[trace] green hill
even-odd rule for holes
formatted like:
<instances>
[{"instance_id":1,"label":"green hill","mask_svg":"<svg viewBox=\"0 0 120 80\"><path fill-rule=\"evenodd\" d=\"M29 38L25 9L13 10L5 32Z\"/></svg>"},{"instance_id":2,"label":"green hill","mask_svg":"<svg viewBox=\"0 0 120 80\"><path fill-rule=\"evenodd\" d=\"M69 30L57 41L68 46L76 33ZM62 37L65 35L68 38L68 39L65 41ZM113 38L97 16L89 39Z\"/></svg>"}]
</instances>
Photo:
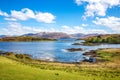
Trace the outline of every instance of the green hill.
<instances>
[{"instance_id":1,"label":"green hill","mask_svg":"<svg viewBox=\"0 0 120 80\"><path fill-rule=\"evenodd\" d=\"M110 34L108 35L102 35L90 37L88 37L84 39L86 42L87 43L103 43L116 44L120 44L120 34Z\"/></svg>"},{"instance_id":2,"label":"green hill","mask_svg":"<svg viewBox=\"0 0 120 80\"><path fill-rule=\"evenodd\" d=\"M3 41L9 42L13 41L17 42L22 41L56 41L56 39L43 38L40 38L28 36L19 36L15 37L8 37L0 38L1 43L2 41L5 42Z\"/></svg>"}]
</instances>

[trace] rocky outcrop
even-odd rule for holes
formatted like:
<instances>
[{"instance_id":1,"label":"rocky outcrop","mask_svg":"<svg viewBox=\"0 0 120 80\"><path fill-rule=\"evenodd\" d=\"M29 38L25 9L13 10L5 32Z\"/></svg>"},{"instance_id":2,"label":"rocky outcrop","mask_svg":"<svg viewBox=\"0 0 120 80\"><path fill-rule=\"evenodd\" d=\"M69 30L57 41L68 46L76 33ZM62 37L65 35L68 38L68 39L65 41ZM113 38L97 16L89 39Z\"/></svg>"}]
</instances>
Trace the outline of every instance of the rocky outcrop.
<instances>
[{"instance_id":1,"label":"rocky outcrop","mask_svg":"<svg viewBox=\"0 0 120 80\"><path fill-rule=\"evenodd\" d=\"M83 51L82 48L69 48L71 49L66 49L71 52L78 51Z\"/></svg>"}]
</instances>

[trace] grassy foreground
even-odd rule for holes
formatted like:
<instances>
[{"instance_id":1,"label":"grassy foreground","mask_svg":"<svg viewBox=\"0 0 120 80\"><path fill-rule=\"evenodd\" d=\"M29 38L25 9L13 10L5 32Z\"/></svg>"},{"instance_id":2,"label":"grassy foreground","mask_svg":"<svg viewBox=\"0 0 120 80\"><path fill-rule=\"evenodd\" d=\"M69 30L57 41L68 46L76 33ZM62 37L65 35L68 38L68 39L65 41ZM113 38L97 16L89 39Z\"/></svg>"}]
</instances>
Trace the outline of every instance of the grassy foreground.
<instances>
[{"instance_id":1,"label":"grassy foreground","mask_svg":"<svg viewBox=\"0 0 120 80\"><path fill-rule=\"evenodd\" d=\"M58 63L54 62L47 62L35 60L29 58L28 56L19 54L20 55L16 55L12 53L7 53L7 56L0 56L0 80L120 80L120 66L119 64L118 66L119 58L115 58L116 55L113 55L112 57L114 56L114 59L111 59L110 54L109 59L109 60L113 60L108 62L102 63L89 63L75 64ZM119 53L119 49L115 50L116 49L107 49L103 50L100 50L98 51L101 56L103 56L102 53L114 51L112 53L120 54ZM102 59L106 59L106 56L105 58ZM114 63L113 61L114 60Z\"/></svg>"},{"instance_id":2,"label":"grassy foreground","mask_svg":"<svg viewBox=\"0 0 120 80\"><path fill-rule=\"evenodd\" d=\"M120 48L114 48L110 49L102 49L97 51L97 53L100 57L100 59L105 60L111 62L115 64L118 64L120 67Z\"/></svg>"},{"instance_id":3,"label":"grassy foreground","mask_svg":"<svg viewBox=\"0 0 120 80\"><path fill-rule=\"evenodd\" d=\"M14 61L7 58L3 57L0 56L0 80L67 80L65 79L72 80L78 80L83 77L78 75L80 74L74 73L75 74L64 72L65 71L50 70L44 70L37 68L26 65L19 62Z\"/></svg>"}]
</instances>

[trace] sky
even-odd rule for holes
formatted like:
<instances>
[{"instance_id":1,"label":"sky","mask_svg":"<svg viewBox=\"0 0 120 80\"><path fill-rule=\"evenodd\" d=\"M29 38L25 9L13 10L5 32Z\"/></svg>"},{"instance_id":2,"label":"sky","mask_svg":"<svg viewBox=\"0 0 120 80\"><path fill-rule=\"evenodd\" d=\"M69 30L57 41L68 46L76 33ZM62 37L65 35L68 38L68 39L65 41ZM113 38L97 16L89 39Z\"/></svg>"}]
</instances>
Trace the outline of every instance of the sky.
<instances>
[{"instance_id":1,"label":"sky","mask_svg":"<svg viewBox=\"0 0 120 80\"><path fill-rule=\"evenodd\" d=\"M120 0L0 0L0 35L20 35L30 33L49 32L62 32L70 34L80 33L87 34L97 33L100 34L120 34Z\"/></svg>"}]
</instances>

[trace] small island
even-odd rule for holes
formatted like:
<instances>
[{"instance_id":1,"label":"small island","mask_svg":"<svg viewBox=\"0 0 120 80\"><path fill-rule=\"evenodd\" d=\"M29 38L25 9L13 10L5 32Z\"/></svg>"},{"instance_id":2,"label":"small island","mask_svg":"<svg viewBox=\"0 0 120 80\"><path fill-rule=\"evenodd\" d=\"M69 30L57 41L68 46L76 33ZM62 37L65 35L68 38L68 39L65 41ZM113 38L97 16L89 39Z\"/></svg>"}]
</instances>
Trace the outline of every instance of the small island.
<instances>
[{"instance_id":1,"label":"small island","mask_svg":"<svg viewBox=\"0 0 120 80\"><path fill-rule=\"evenodd\" d=\"M78 43L74 43L71 45L80 45L91 46L95 46L103 44L120 44L120 34L108 34L104 35L100 35L87 37L78 39L76 40L83 40L86 42Z\"/></svg>"},{"instance_id":2,"label":"small island","mask_svg":"<svg viewBox=\"0 0 120 80\"><path fill-rule=\"evenodd\" d=\"M85 42L82 43L85 45L92 45L90 46L94 45L105 44L120 44L120 34L108 34L106 35L101 35L90 37L84 38Z\"/></svg>"},{"instance_id":3,"label":"small island","mask_svg":"<svg viewBox=\"0 0 120 80\"><path fill-rule=\"evenodd\" d=\"M39 41L57 41L57 39L45 38L41 38L29 36L18 36L16 37L8 37L0 38L0 42L26 42Z\"/></svg>"}]
</instances>

